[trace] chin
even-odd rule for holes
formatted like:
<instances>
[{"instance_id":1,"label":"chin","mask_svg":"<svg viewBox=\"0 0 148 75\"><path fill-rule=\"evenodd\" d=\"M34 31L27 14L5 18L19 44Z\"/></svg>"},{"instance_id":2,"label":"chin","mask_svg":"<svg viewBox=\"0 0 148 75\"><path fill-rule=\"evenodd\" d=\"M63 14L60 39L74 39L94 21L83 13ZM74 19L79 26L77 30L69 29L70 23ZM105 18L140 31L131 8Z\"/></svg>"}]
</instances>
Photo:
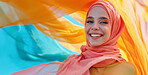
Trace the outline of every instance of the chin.
<instances>
[{"instance_id":1,"label":"chin","mask_svg":"<svg viewBox=\"0 0 148 75\"><path fill-rule=\"evenodd\" d=\"M96 43L98 44L94 43L90 43L91 46L96 47L102 45L100 44Z\"/></svg>"}]
</instances>

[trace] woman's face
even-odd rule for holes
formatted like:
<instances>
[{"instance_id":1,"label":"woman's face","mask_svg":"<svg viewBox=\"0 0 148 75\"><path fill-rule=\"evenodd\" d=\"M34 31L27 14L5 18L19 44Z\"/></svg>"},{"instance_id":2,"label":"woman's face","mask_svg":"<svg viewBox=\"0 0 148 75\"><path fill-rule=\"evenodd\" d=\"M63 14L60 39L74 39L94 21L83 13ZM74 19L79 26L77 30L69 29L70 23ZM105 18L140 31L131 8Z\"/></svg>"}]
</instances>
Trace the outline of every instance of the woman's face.
<instances>
[{"instance_id":1,"label":"woman's face","mask_svg":"<svg viewBox=\"0 0 148 75\"><path fill-rule=\"evenodd\" d=\"M109 39L111 32L111 28L109 16L107 12L104 8L97 6L95 7L93 7L89 12L86 20L86 24L85 31L86 37L89 42L91 46L98 46L104 43L109 40Z\"/></svg>"}]
</instances>

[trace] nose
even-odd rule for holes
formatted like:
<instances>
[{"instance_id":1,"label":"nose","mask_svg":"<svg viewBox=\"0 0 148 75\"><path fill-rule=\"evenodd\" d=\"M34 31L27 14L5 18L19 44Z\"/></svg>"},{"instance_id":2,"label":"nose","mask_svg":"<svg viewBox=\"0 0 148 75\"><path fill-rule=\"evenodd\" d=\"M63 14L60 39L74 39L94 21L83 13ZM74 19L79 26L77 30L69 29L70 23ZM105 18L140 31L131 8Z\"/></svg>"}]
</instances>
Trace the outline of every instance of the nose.
<instances>
[{"instance_id":1,"label":"nose","mask_svg":"<svg viewBox=\"0 0 148 75\"><path fill-rule=\"evenodd\" d=\"M94 23L94 25L92 25L91 30L99 30L100 28L99 29L99 24L98 23Z\"/></svg>"}]
</instances>

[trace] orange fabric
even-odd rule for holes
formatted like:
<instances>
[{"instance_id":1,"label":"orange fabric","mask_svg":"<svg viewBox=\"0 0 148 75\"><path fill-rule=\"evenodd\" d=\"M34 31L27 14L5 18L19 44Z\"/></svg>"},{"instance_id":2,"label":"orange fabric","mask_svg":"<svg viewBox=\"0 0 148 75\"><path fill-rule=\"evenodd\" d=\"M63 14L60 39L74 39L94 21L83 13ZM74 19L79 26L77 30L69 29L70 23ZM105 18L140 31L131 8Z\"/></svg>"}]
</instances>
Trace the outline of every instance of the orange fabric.
<instances>
[{"instance_id":1,"label":"orange fabric","mask_svg":"<svg viewBox=\"0 0 148 75\"><path fill-rule=\"evenodd\" d=\"M120 51L117 47L117 41L123 30L125 25L122 19L117 11L114 7L113 5L106 1L97 1L99 2L95 2L90 8L89 7L88 14L89 12L92 8L96 6L100 6L104 8L108 13L110 18L111 26L112 30L111 28L111 34L109 40L103 44L96 47L91 47L89 43L90 42L86 42L88 43L88 46L84 46L84 44L81 48L82 52L81 55L77 55L71 56L71 57L67 62L63 63L62 68L58 71L57 75L81 75L85 74L86 75L90 75L89 70L89 69L91 66L96 67L104 67L117 61L120 62L126 61L122 58L121 59Z\"/></svg>"},{"instance_id":2,"label":"orange fabric","mask_svg":"<svg viewBox=\"0 0 148 75\"><path fill-rule=\"evenodd\" d=\"M67 46L70 44L73 48L74 50L79 48L86 40L85 39L84 28L79 26L76 26L68 20L61 17L67 14L71 15L73 18L84 25L84 21L86 13L86 11L91 4L98 0L62 0L62 2L58 0L7 0L0 0L0 17L0 27L11 26L9 25L26 24L35 24L36 27L42 32L50 37L54 38L59 41L63 44L68 48L71 49L71 47ZM118 43L118 47L123 50L127 57L128 61L132 63L136 66L138 73L138 75L148 75L148 35L148 1L146 0L106 0L113 4L119 13L122 17L126 25L125 29L119 38ZM70 35L71 39L67 39ZM79 17L74 16L79 14ZM56 29L56 34L55 32ZM81 51L76 51L79 52Z\"/></svg>"}]
</instances>

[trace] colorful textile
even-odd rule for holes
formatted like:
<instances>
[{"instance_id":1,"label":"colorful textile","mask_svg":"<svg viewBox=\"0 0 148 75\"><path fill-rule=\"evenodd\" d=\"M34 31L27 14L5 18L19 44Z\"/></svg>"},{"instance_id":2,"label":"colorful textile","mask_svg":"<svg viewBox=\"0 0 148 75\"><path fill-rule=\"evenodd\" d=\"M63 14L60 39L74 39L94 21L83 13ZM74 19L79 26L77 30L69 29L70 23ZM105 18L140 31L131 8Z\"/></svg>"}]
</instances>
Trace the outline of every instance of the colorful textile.
<instances>
[{"instance_id":1,"label":"colorful textile","mask_svg":"<svg viewBox=\"0 0 148 75\"><path fill-rule=\"evenodd\" d=\"M88 14L90 10L94 7L99 6L103 8L108 12L110 20L111 28L111 33L110 37L108 41L96 47L91 47L90 43L89 43L87 39L87 42L88 46L83 45L81 48L82 52L81 55L78 55L70 56L71 58L66 61L66 62L62 64L62 68L58 71L57 75L84 75L82 74L86 75L90 75L89 70L89 68L93 66L94 67L104 67L117 61L120 62L126 61L121 57L120 52L117 46L117 41L119 37L123 31L123 30L125 26L125 25L122 19L117 11L114 6L110 3L106 1L97 1L99 2L95 2L90 8L89 7Z\"/></svg>"},{"instance_id":2,"label":"colorful textile","mask_svg":"<svg viewBox=\"0 0 148 75\"><path fill-rule=\"evenodd\" d=\"M79 49L81 45L85 43L85 41L84 28L73 23L67 19L62 16L67 15L69 15L75 19L75 20L84 25L84 20L86 15L86 11L87 11L89 6L97 0L83 0L79 1L75 0L61 0L63 1L55 0L0 0L0 17L0 26L2 27L6 26L24 24L22 25L29 24L34 24L37 29L48 36L57 40L64 46L71 50L73 50L77 52L81 52L80 51ZM148 4L147 0L107 0L109 1L113 4L119 13L122 17L126 25L126 26L118 41L118 48L119 48L123 51L122 55L126 54L125 55L124 58L128 59L127 60L135 65L137 69L138 75L147 75L148 73L148 44L148 38L147 40L148 34L148 13L147 8L148 10Z\"/></svg>"},{"instance_id":3,"label":"colorful textile","mask_svg":"<svg viewBox=\"0 0 148 75\"><path fill-rule=\"evenodd\" d=\"M19 26L15 26L5 27L1 29L0 30L0 38L1 36L0 43L0 59L2 60L0 64L0 74L3 75L9 75L15 72L23 70L37 65L53 62L61 62L63 61L72 54L78 54L80 53L73 52L66 48L58 42L58 41L51 38L45 35L35 28L35 26L31 25L17 25Z\"/></svg>"}]
</instances>

